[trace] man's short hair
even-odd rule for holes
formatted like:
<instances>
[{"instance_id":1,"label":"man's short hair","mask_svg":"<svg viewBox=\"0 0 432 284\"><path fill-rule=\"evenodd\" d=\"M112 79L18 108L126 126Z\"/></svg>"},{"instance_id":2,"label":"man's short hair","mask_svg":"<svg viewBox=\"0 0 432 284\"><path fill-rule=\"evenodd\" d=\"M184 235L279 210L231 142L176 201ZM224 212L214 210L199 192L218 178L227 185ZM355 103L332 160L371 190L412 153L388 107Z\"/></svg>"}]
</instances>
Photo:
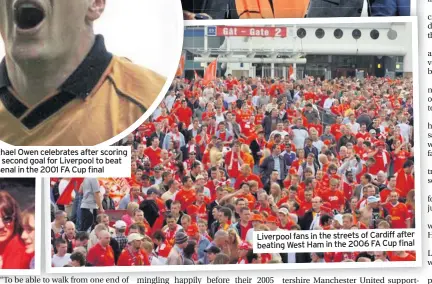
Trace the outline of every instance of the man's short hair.
<instances>
[{"instance_id":1,"label":"man's short hair","mask_svg":"<svg viewBox=\"0 0 432 284\"><path fill-rule=\"evenodd\" d=\"M71 261L75 261L79 262L80 266L85 266L86 262L86 260L83 254L79 252L74 252L70 255L70 259Z\"/></svg>"},{"instance_id":2,"label":"man's short hair","mask_svg":"<svg viewBox=\"0 0 432 284\"><path fill-rule=\"evenodd\" d=\"M94 229L95 232L97 233L101 231L108 231L108 229L105 224L99 223L101 224L97 224Z\"/></svg>"},{"instance_id":3,"label":"man's short hair","mask_svg":"<svg viewBox=\"0 0 432 284\"><path fill-rule=\"evenodd\" d=\"M56 219L58 217L65 217L63 216L67 215L65 211L60 210L56 212L55 215Z\"/></svg>"},{"instance_id":4,"label":"man's short hair","mask_svg":"<svg viewBox=\"0 0 432 284\"><path fill-rule=\"evenodd\" d=\"M406 168L412 167L414 164L414 162L412 160L408 160L404 162L403 166L404 170Z\"/></svg>"},{"instance_id":5,"label":"man's short hair","mask_svg":"<svg viewBox=\"0 0 432 284\"><path fill-rule=\"evenodd\" d=\"M55 247L57 247L62 244L67 244L66 240L64 240L64 239L60 237L61 238L57 238L55 241Z\"/></svg>"},{"instance_id":6,"label":"man's short hair","mask_svg":"<svg viewBox=\"0 0 432 284\"><path fill-rule=\"evenodd\" d=\"M101 222L102 224L103 219L107 217L109 218L110 217L106 214L101 213L103 214L98 214L96 218L96 223L100 224Z\"/></svg>"},{"instance_id":7,"label":"man's short hair","mask_svg":"<svg viewBox=\"0 0 432 284\"><path fill-rule=\"evenodd\" d=\"M366 173L366 174L363 175L363 176L368 182L369 184L372 180L372 176L371 175Z\"/></svg>"},{"instance_id":8,"label":"man's short hair","mask_svg":"<svg viewBox=\"0 0 432 284\"><path fill-rule=\"evenodd\" d=\"M184 184L191 178L188 176L184 176L182 179L182 183Z\"/></svg>"},{"instance_id":9,"label":"man's short hair","mask_svg":"<svg viewBox=\"0 0 432 284\"><path fill-rule=\"evenodd\" d=\"M89 240L89 234L87 232L81 231L82 232L77 232L76 237L76 239L82 242L88 240Z\"/></svg>"},{"instance_id":10,"label":"man's short hair","mask_svg":"<svg viewBox=\"0 0 432 284\"><path fill-rule=\"evenodd\" d=\"M230 209L226 207L221 207L219 210L219 212L224 213L222 214L230 220L232 217L232 213L231 209Z\"/></svg>"},{"instance_id":11,"label":"man's short hair","mask_svg":"<svg viewBox=\"0 0 432 284\"><path fill-rule=\"evenodd\" d=\"M159 231L155 231L153 234L153 238L159 241L163 241L161 242L165 241L166 237L165 239L165 235L162 231L158 230Z\"/></svg>"}]
</instances>

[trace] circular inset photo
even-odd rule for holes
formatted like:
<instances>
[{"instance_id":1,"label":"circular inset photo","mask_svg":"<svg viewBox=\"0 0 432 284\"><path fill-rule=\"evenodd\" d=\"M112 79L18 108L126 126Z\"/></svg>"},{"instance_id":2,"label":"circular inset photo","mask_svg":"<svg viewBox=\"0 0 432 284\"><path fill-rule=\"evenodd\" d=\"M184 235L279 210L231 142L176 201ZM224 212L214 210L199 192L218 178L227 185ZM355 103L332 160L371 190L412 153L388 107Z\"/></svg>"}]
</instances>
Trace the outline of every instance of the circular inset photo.
<instances>
[{"instance_id":1,"label":"circular inset photo","mask_svg":"<svg viewBox=\"0 0 432 284\"><path fill-rule=\"evenodd\" d=\"M146 119L163 99L175 75L180 58L183 40L183 20L180 1L162 0L154 1L130 0L126 1L86 0L9 0L0 2L0 141L16 146L93 146L109 140L117 136L122 137L133 130Z\"/></svg>"}]
</instances>

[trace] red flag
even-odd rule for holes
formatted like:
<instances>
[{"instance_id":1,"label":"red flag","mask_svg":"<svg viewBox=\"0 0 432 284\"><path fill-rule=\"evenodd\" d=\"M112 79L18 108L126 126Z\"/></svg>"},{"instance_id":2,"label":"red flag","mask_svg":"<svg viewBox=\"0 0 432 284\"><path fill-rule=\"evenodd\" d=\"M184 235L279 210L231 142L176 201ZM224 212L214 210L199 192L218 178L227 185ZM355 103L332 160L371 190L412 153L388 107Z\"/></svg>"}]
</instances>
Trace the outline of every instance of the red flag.
<instances>
[{"instance_id":1,"label":"red flag","mask_svg":"<svg viewBox=\"0 0 432 284\"><path fill-rule=\"evenodd\" d=\"M79 189L84 179L85 178L72 178L66 187L57 201L57 205L69 205L72 201L72 193L75 188Z\"/></svg>"},{"instance_id":2,"label":"red flag","mask_svg":"<svg viewBox=\"0 0 432 284\"><path fill-rule=\"evenodd\" d=\"M176 74L176 76L180 77L181 76L182 76L184 70L185 62L185 54L182 54L178 68Z\"/></svg>"},{"instance_id":3,"label":"red flag","mask_svg":"<svg viewBox=\"0 0 432 284\"><path fill-rule=\"evenodd\" d=\"M205 71L203 80L203 84L206 85L210 83L212 81L216 79L217 63L217 59L215 60L209 64Z\"/></svg>"},{"instance_id":4,"label":"red flag","mask_svg":"<svg viewBox=\"0 0 432 284\"><path fill-rule=\"evenodd\" d=\"M293 75L293 67L291 64L289 67L288 79L291 79Z\"/></svg>"}]
</instances>

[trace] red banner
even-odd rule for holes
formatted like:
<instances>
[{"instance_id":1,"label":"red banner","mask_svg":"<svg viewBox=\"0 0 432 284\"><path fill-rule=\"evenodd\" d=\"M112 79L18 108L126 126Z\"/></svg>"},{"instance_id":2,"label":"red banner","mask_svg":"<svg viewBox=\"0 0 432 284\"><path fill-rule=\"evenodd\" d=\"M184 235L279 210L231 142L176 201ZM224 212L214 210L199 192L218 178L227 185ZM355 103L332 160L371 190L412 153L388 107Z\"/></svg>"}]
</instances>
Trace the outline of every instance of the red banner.
<instances>
[{"instance_id":1,"label":"red banner","mask_svg":"<svg viewBox=\"0 0 432 284\"><path fill-rule=\"evenodd\" d=\"M176 75L178 77L182 76L184 70L185 64L185 56L186 58L185 54L182 54L179 65L177 70Z\"/></svg>"},{"instance_id":2,"label":"red banner","mask_svg":"<svg viewBox=\"0 0 432 284\"><path fill-rule=\"evenodd\" d=\"M218 60L214 60L214 61L210 63L205 71L203 80L203 84L206 85L210 83L212 81L216 79L217 61Z\"/></svg>"},{"instance_id":3,"label":"red banner","mask_svg":"<svg viewBox=\"0 0 432 284\"><path fill-rule=\"evenodd\" d=\"M226 26L217 26L216 36L235 36L258 37L279 37L283 38L287 36L287 27L248 27Z\"/></svg>"}]
</instances>

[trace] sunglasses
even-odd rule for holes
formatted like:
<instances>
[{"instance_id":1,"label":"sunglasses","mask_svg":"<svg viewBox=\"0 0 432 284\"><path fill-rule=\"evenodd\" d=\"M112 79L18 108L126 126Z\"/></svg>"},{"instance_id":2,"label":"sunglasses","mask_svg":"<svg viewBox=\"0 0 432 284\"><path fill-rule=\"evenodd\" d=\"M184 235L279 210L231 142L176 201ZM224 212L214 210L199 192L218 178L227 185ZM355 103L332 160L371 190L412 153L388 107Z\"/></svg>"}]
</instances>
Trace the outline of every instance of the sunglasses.
<instances>
[{"instance_id":1,"label":"sunglasses","mask_svg":"<svg viewBox=\"0 0 432 284\"><path fill-rule=\"evenodd\" d=\"M6 216L2 218L0 218L5 225L10 225L14 220L12 216Z\"/></svg>"}]
</instances>

